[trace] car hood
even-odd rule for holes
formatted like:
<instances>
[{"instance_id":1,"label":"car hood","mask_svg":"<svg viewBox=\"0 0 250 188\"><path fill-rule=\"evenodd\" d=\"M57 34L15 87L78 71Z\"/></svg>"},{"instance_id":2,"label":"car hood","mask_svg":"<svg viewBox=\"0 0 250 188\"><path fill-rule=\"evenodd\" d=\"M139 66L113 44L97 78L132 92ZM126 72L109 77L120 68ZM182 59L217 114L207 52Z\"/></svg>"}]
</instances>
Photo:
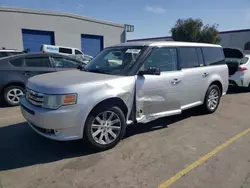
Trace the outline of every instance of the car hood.
<instances>
[{"instance_id":1,"label":"car hood","mask_svg":"<svg viewBox=\"0 0 250 188\"><path fill-rule=\"evenodd\" d=\"M29 79L26 86L29 88L38 92L53 94L57 94L74 92L76 90L84 85L92 84L96 85L99 83L103 83L106 81L122 78L120 76L103 74L87 72L78 70L68 70L66 71L62 71L54 73L43 74L41 75L35 76Z\"/></svg>"}]
</instances>

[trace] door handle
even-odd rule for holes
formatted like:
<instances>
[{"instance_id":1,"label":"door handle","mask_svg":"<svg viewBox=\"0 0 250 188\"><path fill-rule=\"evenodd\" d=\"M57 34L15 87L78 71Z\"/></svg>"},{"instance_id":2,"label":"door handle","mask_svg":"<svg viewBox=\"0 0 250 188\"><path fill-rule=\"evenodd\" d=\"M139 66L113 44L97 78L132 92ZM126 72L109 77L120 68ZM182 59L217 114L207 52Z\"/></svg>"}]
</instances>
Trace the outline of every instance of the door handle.
<instances>
[{"instance_id":1,"label":"door handle","mask_svg":"<svg viewBox=\"0 0 250 188\"><path fill-rule=\"evenodd\" d=\"M22 74L26 76L32 75L31 74L31 72L30 71L26 71Z\"/></svg>"},{"instance_id":2,"label":"door handle","mask_svg":"<svg viewBox=\"0 0 250 188\"><path fill-rule=\"evenodd\" d=\"M171 84L175 85L181 82L181 80L179 79L175 79L171 81Z\"/></svg>"},{"instance_id":3,"label":"door handle","mask_svg":"<svg viewBox=\"0 0 250 188\"><path fill-rule=\"evenodd\" d=\"M201 76L204 77L210 76L209 75L209 73L205 73Z\"/></svg>"}]
</instances>

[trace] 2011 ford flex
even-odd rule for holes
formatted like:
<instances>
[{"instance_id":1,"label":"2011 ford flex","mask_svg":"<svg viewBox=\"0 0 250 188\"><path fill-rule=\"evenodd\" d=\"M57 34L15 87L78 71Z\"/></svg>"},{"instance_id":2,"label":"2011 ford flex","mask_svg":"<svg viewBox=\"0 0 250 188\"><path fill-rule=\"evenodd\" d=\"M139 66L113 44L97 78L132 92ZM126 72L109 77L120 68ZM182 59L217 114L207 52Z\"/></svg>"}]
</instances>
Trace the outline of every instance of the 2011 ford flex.
<instances>
[{"instance_id":1,"label":"2011 ford flex","mask_svg":"<svg viewBox=\"0 0 250 188\"><path fill-rule=\"evenodd\" d=\"M176 42L154 42L134 43L130 42L106 48L101 52L87 65L80 70L73 70L36 76L29 79L26 86L26 95L21 101L21 110L23 115L29 124L36 132L45 137L56 140L72 140L84 138L94 146L100 149L107 149L113 147L120 141L124 134L128 124L140 122L145 123L165 116L169 116L179 114L184 110L201 105L207 113L213 113L217 108L220 102L220 97L225 94L228 88L228 68L224 61L225 57L221 46L208 44Z\"/></svg>"}]
</instances>

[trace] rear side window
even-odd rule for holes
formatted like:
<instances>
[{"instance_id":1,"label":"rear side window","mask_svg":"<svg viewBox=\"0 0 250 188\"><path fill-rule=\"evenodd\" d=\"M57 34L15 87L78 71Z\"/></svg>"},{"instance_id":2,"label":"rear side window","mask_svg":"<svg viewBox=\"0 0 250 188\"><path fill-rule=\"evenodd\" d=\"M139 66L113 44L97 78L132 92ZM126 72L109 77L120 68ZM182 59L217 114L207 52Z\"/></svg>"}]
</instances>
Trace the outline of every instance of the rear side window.
<instances>
[{"instance_id":1,"label":"rear side window","mask_svg":"<svg viewBox=\"0 0 250 188\"><path fill-rule=\"evenodd\" d=\"M72 54L72 49L68 48L61 48L60 46L59 51L59 53Z\"/></svg>"},{"instance_id":2,"label":"rear side window","mask_svg":"<svg viewBox=\"0 0 250 188\"><path fill-rule=\"evenodd\" d=\"M205 62L206 65L215 65L224 63L225 56L224 55L223 49L219 47L203 47L202 49Z\"/></svg>"},{"instance_id":3,"label":"rear side window","mask_svg":"<svg viewBox=\"0 0 250 188\"><path fill-rule=\"evenodd\" d=\"M23 65L23 59L15 59L8 62L10 63L10 64L16 67L19 67Z\"/></svg>"},{"instance_id":4,"label":"rear side window","mask_svg":"<svg viewBox=\"0 0 250 188\"><path fill-rule=\"evenodd\" d=\"M200 67L198 57L196 50L196 48L186 47L187 48L183 47L185 48L179 48L180 62L180 66L182 69L189 68Z\"/></svg>"},{"instance_id":5,"label":"rear side window","mask_svg":"<svg viewBox=\"0 0 250 188\"><path fill-rule=\"evenodd\" d=\"M25 63L27 67L51 67L50 61L48 57L39 57L35 58L27 58L25 59Z\"/></svg>"},{"instance_id":6,"label":"rear side window","mask_svg":"<svg viewBox=\"0 0 250 188\"><path fill-rule=\"evenodd\" d=\"M75 54L81 54L83 53L78 50L75 50Z\"/></svg>"},{"instance_id":7,"label":"rear side window","mask_svg":"<svg viewBox=\"0 0 250 188\"><path fill-rule=\"evenodd\" d=\"M58 68L75 68L79 66L80 64L79 62L69 59L58 57L53 57L54 62L54 66Z\"/></svg>"}]
</instances>

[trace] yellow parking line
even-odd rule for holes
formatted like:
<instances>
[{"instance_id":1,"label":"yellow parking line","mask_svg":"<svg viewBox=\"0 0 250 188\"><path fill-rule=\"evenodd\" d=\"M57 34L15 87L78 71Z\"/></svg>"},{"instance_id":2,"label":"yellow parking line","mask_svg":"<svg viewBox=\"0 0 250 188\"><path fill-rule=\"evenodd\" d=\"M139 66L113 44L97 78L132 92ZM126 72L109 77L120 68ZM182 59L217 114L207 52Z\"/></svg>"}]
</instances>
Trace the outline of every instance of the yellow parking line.
<instances>
[{"instance_id":1,"label":"yellow parking line","mask_svg":"<svg viewBox=\"0 0 250 188\"><path fill-rule=\"evenodd\" d=\"M213 150L195 162L190 165L186 168L179 172L175 175L158 186L158 188L166 188L175 182L190 171L197 167L198 166L202 164L207 160L213 156L217 153L231 144L241 137L250 132L250 128L249 128L244 131L236 135L230 139L228 140L224 143L217 147Z\"/></svg>"}]
</instances>

